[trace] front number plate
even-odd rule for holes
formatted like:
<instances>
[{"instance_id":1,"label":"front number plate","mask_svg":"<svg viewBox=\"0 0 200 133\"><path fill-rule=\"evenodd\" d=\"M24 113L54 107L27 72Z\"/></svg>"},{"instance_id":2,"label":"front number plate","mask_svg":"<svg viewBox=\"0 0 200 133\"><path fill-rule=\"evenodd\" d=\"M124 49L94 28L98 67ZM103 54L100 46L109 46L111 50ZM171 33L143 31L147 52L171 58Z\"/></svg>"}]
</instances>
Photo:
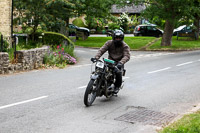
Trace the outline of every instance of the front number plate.
<instances>
[{"instance_id":1,"label":"front number plate","mask_svg":"<svg viewBox=\"0 0 200 133\"><path fill-rule=\"evenodd\" d=\"M96 65L96 67L102 68L103 70L104 65L105 64L101 62L97 62Z\"/></svg>"}]
</instances>

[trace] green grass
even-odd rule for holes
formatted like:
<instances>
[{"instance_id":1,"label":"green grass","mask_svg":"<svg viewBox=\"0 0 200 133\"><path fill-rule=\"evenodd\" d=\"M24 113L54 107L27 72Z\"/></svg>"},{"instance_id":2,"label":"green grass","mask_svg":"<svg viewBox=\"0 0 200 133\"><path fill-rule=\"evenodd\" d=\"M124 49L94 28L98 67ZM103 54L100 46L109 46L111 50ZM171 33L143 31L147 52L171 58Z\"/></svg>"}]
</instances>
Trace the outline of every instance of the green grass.
<instances>
[{"instance_id":1,"label":"green grass","mask_svg":"<svg viewBox=\"0 0 200 133\"><path fill-rule=\"evenodd\" d=\"M196 41L196 40L189 38L183 37L179 37L179 40L177 40L177 37L173 37L172 40L172 46L160 46L161 42L161 38L154 44L147 49L150 50L185 50L196 49L200 48L200 39Z\"/></svg>"},{"instance_id":2,"label":"green grass","mask_svg":"<svg viewBox=\"0 0 200 133\"><path fill-rule=\"evenodd\" d=\"M125 42L129 45L132 50L137 50L146 45L150 42L154 40L156 38L154 37L125 37L124 42ZM82 40L77 40L75 44L75 45L79 46L88 47L94 47L98 48L104 45L105 42L112 39L111 37L89 37L88 39L84 41Z\"/></svg>"},{"instance_id":3,"label":"green grass","mask_svg":"<svg viewBox=\"0 0 200 133\"><path fill-rule=\"evenodd\" d=\"M200 39L197 41L190 38L183 37L179 37L179 41L175 36L172 39L172 46L161 46L161 38L148 48L146 49L149 50L187 50L200 49ZM157 38L154 37L125 37L124 41L130 46L131 50L139 50L143 47L145 46L150 42L151 42ZM75 45L79 46L88 47L92 47L99 48L104 45L105 42L112 39L111 37L89 37L88 39L84 41L82 40L77 40L75 44Z\"/></svg>"},{"instance_id":4,"label":"green grass","mask_svg":"<svg viewBox=\"0 0 200 133\"><path fill-rule=\"evenodd\" d=\"M200 133L200 111L197 112L189 115L184 116L182 119L181 119L171 125L170 126L165 128L161 131L158 133Z\"/></svg>"}]
</instances>

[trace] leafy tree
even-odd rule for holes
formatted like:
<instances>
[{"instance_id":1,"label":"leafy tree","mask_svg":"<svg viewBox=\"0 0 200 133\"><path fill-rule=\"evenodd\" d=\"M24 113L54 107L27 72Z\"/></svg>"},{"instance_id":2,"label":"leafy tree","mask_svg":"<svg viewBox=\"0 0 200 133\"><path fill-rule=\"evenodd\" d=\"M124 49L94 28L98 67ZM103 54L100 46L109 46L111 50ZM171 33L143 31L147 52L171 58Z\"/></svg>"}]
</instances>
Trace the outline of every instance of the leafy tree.
<instances>
[{"instance_id":1,"label":"leafy tree","mask_svg":"<svg viewBox=\"0 0 200 133\"><path fill-rule=\"evenodd\" d=\"M76 8L80 6L80 2L77 0L78 1L70 0L14 0L14 4L17 14L18 12L17 19L18 20L20 20L23 26L24 32L27 28L31 29L30 32L33 41L35 39L37 28L40 27L44 30L52 31L61 32L61 30L65 28L69 21L69 18L77 14ZM29 23L29 20L32 20L32 23Z\"/></svg>"},{"instance_id":2,"label":"leafy tree","mask_svg":"<svg viewBox=\"0 0 200 133\"><path fill-rule=\"evenodd\" d=\"M80 2L82 6L82 7L77 9L78 13L81 14L85 14L86 16L86 18L85 18L87 22L89 28L93 28L95 21L99 20L98 21L101 23L105 23L105 21L101 19L108 19L111 14L110 13L111 10L110 10L112 6L115 2L115 0L91 0L93 1L89 0L82 0L82 1L80 0ZM95 17L95 20L94 19Z\"/></svg>"},{"instance_id":3,"label":"leafy tree","mask_svg":"<svg viewBox=\"0 0 200 133\"><path fill-rule=\"evenodd\" d=\"M194 13L193 8L197 6L193 2L198 0L130 0L127 3L127 0L120 0L119 1L119 3L122 3L126 5L127 4L133 4L131 3L138 4L146 4L146 11L145 9L144 14L148 19L152 20L158 18L157 20L161 21L159 23L164 21L165 22L164 27L164 34L162 39L161 46L171 46L172 44L172 37L173 31L175 27L180 20L187 20L191 19L194 15L195 12L199 12L200 9L199 8L195 8L196 10ZM198 1L199 4L199 0Z\"/></svg>"},{"instance_id":4,"label":"leafy tree","mask_svg":"<svg viewBox=\"0 0 200 133\"><path fill-rule=\"evenodd\" d=\"M32 39L33 40L34 40L35 34L37 30L39 25L47 19L45 13L46 15L46 10L45 6L46 4L44 0L36 0L38 1L30 0L14 0L15 8L17 12L18 10L18 21L19 19L22 23L24 30L27 28L31 28L31 32L30 32ZM29 21L33 20L32 21L32 22Z\"/></svg>"}]
</instances>

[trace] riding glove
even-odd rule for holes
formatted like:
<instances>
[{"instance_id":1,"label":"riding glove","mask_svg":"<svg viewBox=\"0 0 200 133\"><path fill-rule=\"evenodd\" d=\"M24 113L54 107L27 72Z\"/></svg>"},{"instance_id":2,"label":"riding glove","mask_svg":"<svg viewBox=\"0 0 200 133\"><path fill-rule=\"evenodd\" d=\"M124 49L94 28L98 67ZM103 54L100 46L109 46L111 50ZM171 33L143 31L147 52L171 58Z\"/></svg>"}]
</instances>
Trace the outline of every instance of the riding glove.
<instances>
[{"instance_id":1,"label":"riding glove","mask_svg":"<svg viewBox=\"0 0 200 133\"><path fill-rule=\"evenodd\" d=\"M97 61L98 60L94 57L92 57L91 60L93 63Z\"/></svg>"},{"instance_id":2,"label":"riding glove","mask_svg":"<svg viewBox=\"0 0 200 133\"><path fill-rule=\"evenodd\" d=\"M122 63L119 62L117 65L117 68L120 69L122 68Z\"/></svg>"}]
</instances>

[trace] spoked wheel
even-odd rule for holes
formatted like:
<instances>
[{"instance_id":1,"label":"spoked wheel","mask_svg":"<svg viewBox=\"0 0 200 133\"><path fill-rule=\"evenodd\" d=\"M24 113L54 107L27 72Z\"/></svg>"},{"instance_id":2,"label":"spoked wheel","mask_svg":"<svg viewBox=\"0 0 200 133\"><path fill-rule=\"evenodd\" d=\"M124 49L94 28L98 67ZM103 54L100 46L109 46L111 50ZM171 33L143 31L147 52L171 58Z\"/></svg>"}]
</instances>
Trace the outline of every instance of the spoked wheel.
<instances>
[{"instance_id":1,"label":"spoked wheel","mask_svg":"<svg viewBox=\"0 0 200 133\"><path fill-rule=\"evenodd\" d=\"M94 83L96 81L94 80L90 80L90 82L89 82L85 92L84 99L84 104L87 106L91 106L94 101L96 98L96 94L95 87L96 87Z\"/></svg>"}]
</instances>

